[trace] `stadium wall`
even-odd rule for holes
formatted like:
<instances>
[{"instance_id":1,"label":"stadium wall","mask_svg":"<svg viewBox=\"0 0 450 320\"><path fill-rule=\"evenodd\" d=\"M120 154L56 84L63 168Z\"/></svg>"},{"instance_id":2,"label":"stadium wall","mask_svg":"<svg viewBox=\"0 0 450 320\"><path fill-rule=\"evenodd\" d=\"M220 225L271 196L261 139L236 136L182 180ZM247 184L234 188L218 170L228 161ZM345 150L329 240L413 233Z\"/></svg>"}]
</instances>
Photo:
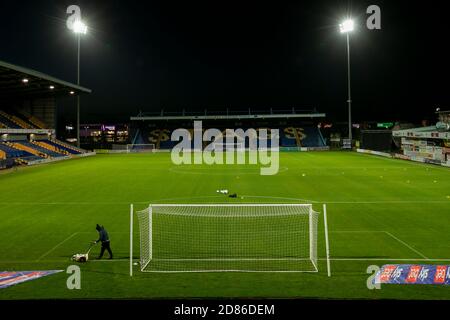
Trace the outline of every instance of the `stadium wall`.
<instances>
[{"instance_id":1,"label":"stadium wall","mask_svg":"<svg viewBox=\"0 0 450 320\"><path fill-rule=\"evenodd\" d=\"M403 154L393 153L381 152L372 150L362 149L357 149L357 152L367 154L390 158L418 162L422 163L438 165L448 167L450 167L450 160L444 161L439 161L431 159L421 157L413 156L408 156Z\"/></svg>"},{"instance_id":2,"label":"stadium wall","mask_svg":"<svg viewBox=\"0 0 450 320\"><path fill-rule=\"evenodd\" d=\"M45 164L62 161L65 160L81 158L93 156L97 155L96 154L96 152L87 152L89 153L85 153L77 155L68 156L56 158L48 159L37 160L35 161L31 161L26 165L31 166L42 164Z\"/></svg>"}]
</instances>

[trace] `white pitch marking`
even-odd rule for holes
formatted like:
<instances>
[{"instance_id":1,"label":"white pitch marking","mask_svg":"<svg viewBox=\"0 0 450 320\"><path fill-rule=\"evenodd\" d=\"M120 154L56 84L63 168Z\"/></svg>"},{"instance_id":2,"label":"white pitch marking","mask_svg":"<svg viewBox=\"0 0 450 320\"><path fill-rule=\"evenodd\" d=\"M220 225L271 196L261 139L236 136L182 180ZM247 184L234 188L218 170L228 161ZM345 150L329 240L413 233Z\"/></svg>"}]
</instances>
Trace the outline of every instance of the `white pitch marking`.
<instances>
[{"instance_id":1,"label":"white pitch marking","mask_svg":"<svg viewBox=\"0 0 450 320\"><path fill-rule=\"evenodd\" d=\"M72 238L79 233L77 232L75 232L64 240L59 243L51 249L39 257L36 261L39 261L46 256L52 252L60 246Z\"/></svg>"},{"instance_id":2,"label":"white pitch marking","mask_svg":"<svg viewBox=\"0 0 450 320\"><path fill-rule=\"evenodd\" d=\"M384 232L389 235L391 237L399 242L414 252L419 255L423 258L427 260L430 259L424 255L420 252L409 245L405 242L401 240L397 237L395 236L391 233L387 231Z\"/></svg>"},{"instance_id":3,"label":"white pitch marking","mask_svg":"<svg viewBox=\"0 0 450 320\"><path fill-rule=\"evenodd\" d=\"M450 258L426 258L428 259L420 258L389 258L378 258L330 258L330 260L335 261L414 261L421 262L419 261L430 262L450 262ZM38 263L59 263L70 262L72 261L60 260L45 260L35 261L19 260L14 261L0 261L1 264L9 264L13 263L16 264L23 263L21 264ZM89 260L88 263L93 262L105 262L109 263L116 262L129 262L129 259L106 259L100 260ZM326 257L318 258L319 261L326 261Z\"/></svg>"},{"instance_id":4,"label":"white pitch marking","mask_svg":"<svg viewBox=\"0 0 450 320\"><path fill-rule=\"evenodd\" d=\"M416 261L421 262L419 261L430 262L449 262L450 260L450 259L440 258L435 259L431 258L427 259L413 258L410 259L406 258L331 258L332 261ZM323 261L327 260L324 258L320 258L317 260Z\"/></svg>"}]
</instances>

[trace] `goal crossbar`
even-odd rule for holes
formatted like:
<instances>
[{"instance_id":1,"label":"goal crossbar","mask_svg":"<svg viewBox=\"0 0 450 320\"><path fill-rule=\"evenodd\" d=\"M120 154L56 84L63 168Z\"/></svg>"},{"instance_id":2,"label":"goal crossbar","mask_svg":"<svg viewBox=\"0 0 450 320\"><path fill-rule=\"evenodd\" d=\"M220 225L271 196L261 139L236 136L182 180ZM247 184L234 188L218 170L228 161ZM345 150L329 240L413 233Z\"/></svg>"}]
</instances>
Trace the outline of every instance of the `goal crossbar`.
<instances>
[{"instance_id":1,"label":"goal crossbar","mask_svg":"<svg viewBox=\"0 0 450 320\"><path fill-rule=\"evenodd\" d=\"M129 153L137 153L152 152L156 149L156 145L154 144L127 144L126 147L126 152Z\"/></svg>"}]
</instances>

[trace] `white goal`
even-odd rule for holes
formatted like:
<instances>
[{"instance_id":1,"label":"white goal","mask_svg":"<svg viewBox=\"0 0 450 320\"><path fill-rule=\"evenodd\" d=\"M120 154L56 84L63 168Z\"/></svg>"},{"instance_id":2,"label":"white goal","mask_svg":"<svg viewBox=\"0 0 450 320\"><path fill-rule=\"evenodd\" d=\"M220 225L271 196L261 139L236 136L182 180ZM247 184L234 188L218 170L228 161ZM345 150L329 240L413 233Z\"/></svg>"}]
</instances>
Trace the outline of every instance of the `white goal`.
<instances>
[{"instance_id":1,"label":"white goal","mask_svg":"<svg viewBox=\"0 0 450 320\"><path fill-rule=\"evenodd\" d=\"M152 152L156 149L155 144L127 144L126 147L127 153L139 153Z\"/></svg>"},{"instance_id":2,"label":"white goal","mask_svg":"<svg viewBox=\"0 0 450 320\"><path fill-rule=\"evenodd\" d=\"M242 152L246 150L245 143L246 142L236 142L232 143L220 142L215 142L213 143L214 151L219 152L238 152L242 151Z\"/></svg>"},{"instance_id":3,"label":"white goal","mask_svg":"<svg viewBox=\"0 0 450 320\"><path fill-rule=\"evenodd\" d=\"M140 251L140 271L145 272L227 272L231 271L242 272L318 272L317 243L318 213L314 211L311 204L156 204L137 212L139 227ZM133 206L131 206L130 222L130 275L133 270Z\"/></svg>"}]
</instances>

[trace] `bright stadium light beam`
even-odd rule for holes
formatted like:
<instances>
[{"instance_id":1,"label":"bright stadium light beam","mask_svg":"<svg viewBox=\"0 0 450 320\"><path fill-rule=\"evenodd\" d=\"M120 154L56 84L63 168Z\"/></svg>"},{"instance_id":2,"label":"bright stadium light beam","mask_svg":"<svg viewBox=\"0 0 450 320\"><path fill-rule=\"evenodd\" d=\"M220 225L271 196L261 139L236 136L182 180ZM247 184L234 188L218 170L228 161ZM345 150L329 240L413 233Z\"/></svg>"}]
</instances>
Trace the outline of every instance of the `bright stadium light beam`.
<instances>
[{"instance_id":1,"label":"bright stadium light beam","mask_svg":"<svg viewBox=\"0 0 450 320\"><path fill-rule=\"evenodd\" d=\"M80 20L78 20L74 22L73 27L73 32L79 34L87 34L88 29L87 25Z\"/></svg>"},{"instance_id":2,"label":"bright stadium light beam","mask_svg":"<svg viewBox=\"0 0 450 320\"><path fill-rule=\"evenodd\" d=\"M342 33L348 33L353 31L354 29L354 21L352 19L348 19L339 25L341 34Z\"/></svg>"}]
</instances>

